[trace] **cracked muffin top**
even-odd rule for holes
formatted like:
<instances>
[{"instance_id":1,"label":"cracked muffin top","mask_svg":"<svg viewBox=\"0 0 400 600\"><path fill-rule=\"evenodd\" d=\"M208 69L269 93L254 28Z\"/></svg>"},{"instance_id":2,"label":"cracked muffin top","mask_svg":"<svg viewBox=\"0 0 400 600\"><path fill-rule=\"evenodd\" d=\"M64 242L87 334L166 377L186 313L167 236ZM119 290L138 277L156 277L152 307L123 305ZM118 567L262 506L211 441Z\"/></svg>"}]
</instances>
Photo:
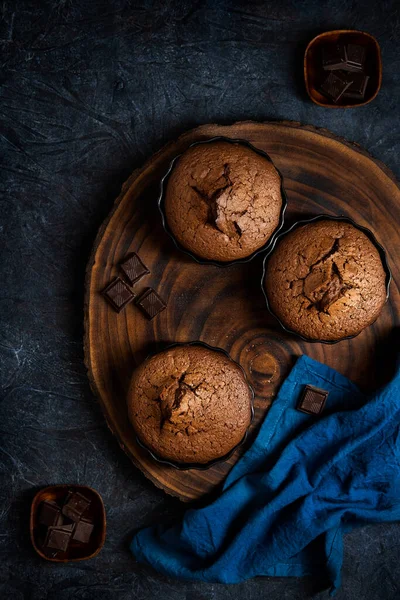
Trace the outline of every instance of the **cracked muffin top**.
<instances>
[{"instance_id":1,"label":"cracked muffin top","mask_svg":"<svg viewBox=\"0 0 400 600\"><path fill-rule=\"evenodd\" d=\"M374 322L386 301L386 276L378 250L368 237L360 230L349 223L341 221L321 220L297 228L282 238L268 262L264 284L271 309L286 327L309 339L333 341L357 334L363 329Z\"/></svg>"},{"instance_id":2,"label":"cracked muffin top","mask_svg":"<svg viewBox=\"0 0 400 600\"><path fill-rule=\"evenodd\" d=\"M279 174L271 162L244 145L220 141L207 144L201 144L188 149L180 158L173 169L168 181L165 199L165 211L168 224L177 241L188 250L202 259L226 262L247 257L268 242L279 223L282 204L281 181Z\"/></svg>"},{"instance_id":3,"label":"cracked muffin top","mask_svg":"<svg viewBox=\"0 0 400 600\"><path fill-rule=\"evenodd\" d=\"M160 457L180 463L196 463L203 464L225 455L242 440L251 420L252 393L245 379L242 369L222 352L194 345L186 345L171 348L148 359L134 371L128 395L128 412L130 420L138 436L147 447Z\"/></svg>"}]
</instances>

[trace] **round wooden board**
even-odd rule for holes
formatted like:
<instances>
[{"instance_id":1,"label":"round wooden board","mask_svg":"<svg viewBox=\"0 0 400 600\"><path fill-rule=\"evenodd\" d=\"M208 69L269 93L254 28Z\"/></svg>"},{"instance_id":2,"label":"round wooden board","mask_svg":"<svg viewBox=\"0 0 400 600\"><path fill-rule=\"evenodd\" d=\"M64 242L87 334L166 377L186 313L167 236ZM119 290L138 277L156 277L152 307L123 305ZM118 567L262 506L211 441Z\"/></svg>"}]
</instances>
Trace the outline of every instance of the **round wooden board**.
<instances>
[{"instance_id":1,"label":"round wooden board","mask_svg":"<svg viewBox=\"0 0 400 600\"><path fill-rule=\"evenodd\" d=\"M125 398L132 369L148 355L173 342L200 340L227 350L245 369L255 391L255 415L248 444L254 436L279 386L297 356L304 353L335 368L367 390L378 384L385 378L385 346L394 327L399 325L400 239L400 190L390 171L360 148L336 137L327 131L290 122L276 123L241 122L230 126L206 125L188 132L162 149L128 179L109 217L99 231L87 271L85 303L85 360L92 388L99 399L109 426L132 461L159 487L185 501L197 499L218 488L245 448L238 449L228 461L217 464L207 470L178 470L155 462L137 444L127 417ZM172 158L183 151L191 142L219 135L245 139L268 153L282 173L289 200L285 226L300 218L321 213L342 214L371 229L386 249L393 275L389 300L375 324L362 332L358 337L332 345L304 342L284 332L267 311L260 287L262 256L247 264L223 268L199 265L177 250L162 228L156 203L160 179ZM100 292L118 272L118 262L130 251L136 251L152 272L137 284L135 292L152 285L167 302L167 309L150 323L132 303L119 315L106 303Z\"/></svg>"}]
</instances>

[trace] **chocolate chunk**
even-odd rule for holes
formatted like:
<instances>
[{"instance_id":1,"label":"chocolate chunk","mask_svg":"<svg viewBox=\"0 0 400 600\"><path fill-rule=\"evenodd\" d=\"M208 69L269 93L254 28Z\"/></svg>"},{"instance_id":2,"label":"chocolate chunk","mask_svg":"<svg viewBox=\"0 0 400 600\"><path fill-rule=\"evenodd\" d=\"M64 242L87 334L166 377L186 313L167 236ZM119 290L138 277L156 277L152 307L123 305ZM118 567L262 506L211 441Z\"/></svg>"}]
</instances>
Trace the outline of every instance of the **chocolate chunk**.
<instances>
[{"instance_id":1,"label":"chocolate chunk","mask_svg":"<svg viewBox=\"0 0 400 600\"><path fill-rule=\"evenodd\" d=\"M364 98L366 89L368 83L369 77L361 73L352 73L351 77L353 81L349 88L343 93L343 98L352 98L361 100Z\"/></svg>"},{"instance_id":2,"label":"chocolate chunk","mask_svg":"<svg viewBox=\"0 0 400 600\"><path fill-rule=\"evenodd\" d=\"M322 412L327 398L330 393L326 391L309 385L306 385L297 407L298 410L307 414L314 415L318 415Z\"/></svg>"},{"instance_id":3,"label":"chocolate chunk","mask_svg":"<svg viewBox=\"0 0 400 600\"><path fill-rule=\"evenodd\" d=\"M346 47L346 65L345 70L350 71L357 71L361 72L364 68L365 61L366 51L365 47L355 44L348 44Z\"/></svg>"},{"instance_id":4,"label":"chocolate chunk","mask_svg":"<svg viewBox=\"0 0 400 600\"><path fill-rule=\"evenodd\" d=\"M343 69L346 64L346 50L344 44L330 44L322 48L322 64L324 70L336 70Z\"/></svg>"},{"instance_id":5,"label":"chocolate chunk","mask_svg":"<svg viewBox=\"0 0 400 600\"><path fill-rule=\"evenodd\" d=\"M342 73L330 73L326 79L321 86L321 90L323 94L330 98L336 103L340 100L344 93L351 85L353 81L352 79L348 80Z\"/></svg>"},{"instance_id":6,"label":"chocolate chunk","mask_svg":"<svg viewBox=\"0 0 400 600\"><path fill-rule=\"evenodd\" d=\"M44 501L41 505L39 516L39 522L41 525L50 526L59 525L59 519L61 515L60 509L56 503L52 501Z\"/></svg>"},{"instance_id":7,"label":"chocolate chunk","mask_svg":"<svg viewBox=\"0 0 400 600\"><path fill-rule=\"evenodd\" d=\"M152 319L166 308L166 304L156 292L153 288L148 288L139 298L137 301L137 305L140 307L150 321Z\"/></svg>"},{"instance_id":8,"label":"chocolate chunk","mask_svg":"<svg viewBox=\"0 0 400 600\"><path fill-rule=\"evenodd\" d=\"M345 292L350 287L343 283L339 275L334 274L331 280L328 288L318 304L318 309L329 314L329 310L330 306L343 296Z\"/></svg>"},{"instance_id":9,"label":"chocolate chunk","mask_svg":"<svg viewBox=\"0 0 400 600\"><path fill-rule=\"evenodd\" d=\"M150 272L149 270L136 253L132 253L127 256L120 264L121 269L131 286L137 282L144 276Z\"/></svg>"},{"instance_id":10,"label":"chocolate chunk","mask_svg":"<svg viewBox=\"0 0 400 600\"><path fill-rule=\"evenodd\" d=\"M91 502L87 498L78 492L76 492L67 497L67 501L64 505L62 509L62 513L67 517L73 521L79 521L80 517L89 506Z\"/></svg>"},{"instance_id":11,"label":"chocolate chunk","mask_svg":"<svg viewBox=\"0 0 400 600\"><path fill-rule=\"evenodd\" d=\"M72 531L66 530L63 528L49 527L47 535L45 542L45 547L50 548L65 552L67 549L72 535Z\"/></svg>"},{"instance_id":12,"label":"chocolate chunk","mask_svg":"<svg viewBox=\"0 0 400 600\"><path fill-rule=\"evenodd\" d=\"M106 288L103 292L104 296L114 309L118 313L125 308L125 306L129 303L134 299L136 295L130 290L125 282L120 278L116 277Z\"/></svg>"},{"instance_id":13,"label":"chocolate chunk","mask_svg":"<svg viewBox=\"0 0 400 600\"><path fill-rule=\"evenodd\" d=\"M94 527L94 524L90 521L86 519L81 519L77 524L73 536L73 540L83 543L88 543Z\"/></svg>"}]
</instances>

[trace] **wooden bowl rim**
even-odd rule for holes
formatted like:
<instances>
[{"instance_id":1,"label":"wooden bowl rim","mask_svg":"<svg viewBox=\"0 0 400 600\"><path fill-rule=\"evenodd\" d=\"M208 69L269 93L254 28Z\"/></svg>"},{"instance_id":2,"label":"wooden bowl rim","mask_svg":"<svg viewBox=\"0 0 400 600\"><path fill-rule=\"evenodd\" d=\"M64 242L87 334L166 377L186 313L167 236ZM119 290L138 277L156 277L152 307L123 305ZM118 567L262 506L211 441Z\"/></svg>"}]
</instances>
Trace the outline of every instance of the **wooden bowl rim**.
<instances>
[{"instance_id":1,"label":"wooden bowl rim","mask_svg":"<svg viewBox=\"0 0 400 600\"><path fill-rule=\"evenodd\" d=\"M390 292L390 284L392 279L392 275L387 258L387 254L385 249L376 238L375 234L368 228L360 225L351 218L343 215L319 214L310 218L298 220L288 229L282 232L275 238L274 243L264 258L261 282L261 288L270 314L276 319L283 330L290 334L310 343L319 343L331 345L357 337L366 327L359 331L358 333L340 338L336 340L312 339L304 336L286 326L271 308L265 285L265 280L267 276L267 270L268 262L281 239L299 227L315 222L323 220L340 221L349 223L364 233L370 240L378 250L386 276L385 280L386 296L384 304L388 301ZM366 326L370 326L379 318L379 313L374 321Z\"/></svg>"},{"instance_id":2,"label":"wooden bowl rim","mask_svg":"<svg viewBox=\"0 0 400 600\"><path fill-rule=\"evenodd\" d=\"M316 104L324 108L344 109L351 108L356 108L367 105L375 99L380 90L382 81L382 62L380 44L374 36L366 32L358 30L350 30L344 29L342 30L335 30L323 32L314 37L308 44L305 51L303 63L304 77L307 93L311 100ZM359 34L368 38L372 41L376 48L378 59L378 83L375 91L371 97L368 100L355 104L338 105L333 103L324 103L316 99L313 95L312 89L310 86L308 74L308 54L313 45L320 39L334 35L342 35L344 34Z\"/></svg>"},{"instance_id":3,"label":"wooden bowl rim","mask_svg":"<svg viewBox=\"0 0 400 600\"><path fill-rule=\"evenodd\" d=\"M35 550L40 557L46 560L59 563L76 562L91 559L98 555L104 545L106 536L106 513L103 500L99 492L90 486L79 484L54 484L41 489L37 492L32 500L30 514L30 536L32 544ZM35 525L34 518L36 514L39 497L47 491L58 489L63 489L72 489L76 488L82 490L88 490L96 496L100 503L102 514L102 529L100 542L97 549L91 554L83 557L73 558L55 558L47 556L43 553L41 549L37 546L34 535Z\"/></svg>"},{"instance_id":4,"label":"wooden bowl rim","mask_svg":"<svg viewBox=\"0 0 400 600\"><path fill-rule=\"evenodd\" d=\"M169 344L161 350L147 356L141 364L149 360L153 357L175 347L184 346L199 346L217 352L224 354L235 366L239 367L244 377L244 379L250 391L250 410L251 412L250 421L241 440L224 455L214 459L206 463L180 463L160 457L143 442L134 429L134 432L136 441L151 457L155 462L172 467L178 470L198 470L203 471L208 469L218 463L228 460L238 448L245 444L248 437L249 430L255 415L254 403L255 395L254 388L250 383L246 373L241 364L233 359L227 351L222 348L210 345L202 341L197 340L189 342L177 342Z\"/></svg>"},{"instance_id":5,"label":"wooden bowl rim","mask_svg":"<svg viewBox=\"0 0 400 600\"><path fill-rule=\"evenodd\" d=\"M177 155L171 160L165 173L160 180L159 194L157 204L161 215L162 225L164 230L173 242L177 249L191 258L199 264L206 265L211 265L219 267L228 267L232 265L248 263L258 255L269 250L275 238L283 228L284 224L284 218L288 203L287 195L284 186L284 177L271 158L266 152L258 148L247 140L240 138L230 138L223 136L215 136L211 138L197 141L192 143L182 152ZM249 255L245 257L229 261L222 261L200 258L194 253L184 247L177 239L169 227L165 211L165 197L169 178L181 156L187 152L190 148L200 145L218 142L221 141L233 144L239 144L247 147L257 154L268 160L274 167L278 173L281 183L280 189L282 202L278 224L268 240L264 244Z\"/></svg>"}]
</instances>

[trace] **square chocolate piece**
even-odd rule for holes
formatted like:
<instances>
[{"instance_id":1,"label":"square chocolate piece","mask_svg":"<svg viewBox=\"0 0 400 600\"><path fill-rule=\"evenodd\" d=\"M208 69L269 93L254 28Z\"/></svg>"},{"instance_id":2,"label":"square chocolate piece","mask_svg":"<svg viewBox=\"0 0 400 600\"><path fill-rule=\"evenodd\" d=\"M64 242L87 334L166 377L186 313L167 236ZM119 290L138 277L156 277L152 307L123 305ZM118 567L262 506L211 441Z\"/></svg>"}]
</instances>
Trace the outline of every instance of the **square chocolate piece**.
<instances>
[{"instance_id":1,"label":"square chocolate piece","mask_svg":"<svg viewBox=\"0 0 400 600\"><path fill-rule=\"evenodd\" d=\"M148 288L139 298L137 301L137 304L145 314L149 320L151 320L165 309L167 305L166 304L153 288Z\"/></svg>"},{"instance_id":2,"label":"square chocolate piece","mask_svg":"<svg viewBox=\"0 0 400 600\"><path fill-rule=\"evenodd\" d=\"M336 104L343 95L351 85L353 81L351 77L348 80L342 72L336 73L331 72L325 80L321 86L321 90L324 95L332 99Z\"/></svg>"},{"instance_id":3,"label":"square chocolate piece","mask_svg":"<svg viewBox=\"0 0 400 600\"><path fill-rule=\"evenodd\" d=\"M90 505L90 501L84 496L78 492L76 492L71 495L67 495L67 500L62 509L62 513L67 517L73 521L80 521L81 516L84 512Z\"/></svg>"},{"instance_id":4,"label":"square chocolate piece","mask_svg":"<svg viewBox=\"0 0 400 600\"><path fill-rule=\"evenodd\" d=\"M73 540L83 543L88 543L94 527L94 524L90 521L86 519L81 519L77 524L73 536Z\"/></svg>"},{"instance_id":5,"label":"square chocolate piece","mask_svg":"<svg viewBox=\"0 0 400 600\"><path fill-rule=\"evenodd\" d=\"M67 531L62 528L53 527L49 527L45 543L45 547L65 552L67 549L72 535L72 531Z\"/></svg>"},{"instance_id":6,"label":"square chocolate piece","mask_svg":"<svg viewBox=\"0 0 400 600\"><path fill-rule=\"evenodd\" d=\"M344 44L330 44L323 47L322 50L322 64L324 70L337 70L345 68L346 62L346 50Z\"/></svg>"},{"instance_id":7,"label":"square chocolate piece","mask_svg":"<svg viewBox=\"0 0 400 600\"><path fill-rule=\"evenodd\" d=\"M136 294L133 293L122 279L117 276L105 289L102 293L107 300L109 302L116 312L120 313L125 307L128 304L135 298Z\"/></svg>"},{"instance_id":8,"label":"square chocolate piece","mask_svg":"<svg viewBox=\"0 0 400 600\"><path fill-rule=\"evenodd\" d=\"M138 282L145 275L150 273L149 270L136 253L131 253L120 263L120 267L126 278L131 286Z\"/></svg>"},{"instance_id":9,"label":"square chocolate piece","mask_svg":"<svg viewBox=\"0 0 400 600\"><path fill-rule=\"evenodd\" d=\"M364 68L365 61L366 51L365 47L355 44L348 44L346 48L346 70L351 71L355 71L362 72Z\"/></svg>"},{"instance_id":10,"label":"square chocolate piece","mask_svg":"<svg viewBox=\"0 0 400 600\"><path fill-rule=\"evenodd\" d=\"M354 80L351 85L343 95L343 98L352 98L360 100L364 99L366 88L368 83L369 77L361 73L352 73L350 77Z\"/></svg>"},{"instance_id":11,"label":"square chocolate piece","mask_svg":"<svg viewBox=\"0 0 400 600\"><path fill-rule=\"evenodd\" d=\"M306 385L297 407L298 410L307 414L314 415L318 415L322 412L327 398L330 393L326 391L315 387L314 386Z\"/></svg>"},{"instance_id":12,"label":"square chocolate piece","mask_svg":"<svg viewBox=\"0 0 400 600\"><path fill-rule=\"evenodd\" d=\"M44 501L41 505L39 516L39 522L41 525L50 526L58 525L61 515L61 511L59 506L55 502L51 501Z\"/></svg>"}]
</instances>

